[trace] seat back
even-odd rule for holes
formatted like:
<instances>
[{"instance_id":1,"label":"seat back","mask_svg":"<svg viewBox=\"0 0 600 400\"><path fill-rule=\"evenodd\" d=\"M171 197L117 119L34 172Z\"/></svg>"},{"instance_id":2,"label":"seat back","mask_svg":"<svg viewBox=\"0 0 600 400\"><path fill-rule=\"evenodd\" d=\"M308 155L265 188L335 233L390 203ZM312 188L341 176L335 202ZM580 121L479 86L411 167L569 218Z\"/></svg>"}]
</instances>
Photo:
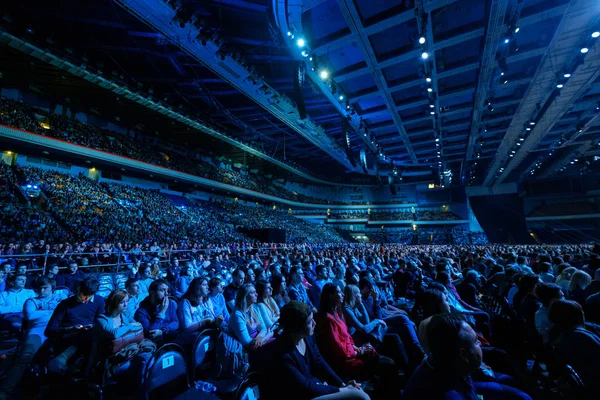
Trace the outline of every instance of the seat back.
<instances>
[{"instance_id":1,"label":"seat back","mask_svg":"<svg viewBox=\"0 0 600 400\"><path fill-rule=\"evenodd\" d=\"M126 289L125 284L128 279L126 275L122 273L116 273L114 277L114 283L116 288L124 290Z\"/></svg>"},{"instance_id":2,"label":"seat back","mask_svg":"<svg viewBox=\"0 0 600 400\"><path fill-rule=\"evenodd\" d=\"M261 377L258 373L254 372L247 375L242 381L237 388L235 393L234 400L256 400L260 399L259 381Z\"/></svg>"},{"instance_id":3,"label":"seat back","mask_svg":"<svg viewBox=\"0 0 600 400\"><path fill-rule=\"evenodd\" d=\"M192 375L194 382L196 379L196 372L199 367L206 361L207 354L214 350L215 346L216 331L212 329L208 329L201 332L197 337L194 343L192 350L192 361L191 363Z\"/></svg>"},{"instance_id":4,"label":"seat back","mask_svg":"<svg viewBox=\"0 0 600 400\"><path fill-rule=\"evenodd\" d=\"M189 383L187 373L187 368L185 356L183 349L177 344L170 343L163 346L156 351L148 362L143 375L146 399L161 398L172 398L177 394L181 393L189 388Z\"/></svg>"},{"instance_id":5,"label":"seat back","mask_svg":"<svg viewBox=\"0 0 600 400\"><path fill-rule=\"evenodd\" d=\"M54 289L53 294L57 295L58 294L62 294L66 296L64 297L71 297L73 294L70 290L69 288L62 286L58 286Z\"/></svg>"}]
</instances>

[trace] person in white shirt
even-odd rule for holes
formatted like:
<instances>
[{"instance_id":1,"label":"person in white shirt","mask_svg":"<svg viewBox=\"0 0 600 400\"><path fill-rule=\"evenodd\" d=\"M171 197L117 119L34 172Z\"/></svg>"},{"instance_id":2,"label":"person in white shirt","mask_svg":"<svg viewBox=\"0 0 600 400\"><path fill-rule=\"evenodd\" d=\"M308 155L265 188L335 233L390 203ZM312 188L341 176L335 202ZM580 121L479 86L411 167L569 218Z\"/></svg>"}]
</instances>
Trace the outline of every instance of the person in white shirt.
<instances>
[{"instance_id":1,"label":"person in white shirt","mask_svg":"<svg viewBox=\"0 0 600 400\"><path fill-rule=\"evenodd\" d=\"M538 299L543 304L536 313L534 319L536 329L546 345L549 341L549 334L552 324L549 319L549 311L550 307L555 301L563 299L564 295L560 287L556 284L543 282L538 284L535 289L535 293Z\"/></svg>"},{"instance_id":2,"label":"person in white shirt","mask_svg":"<svg viewBox=\"0 0 600 400\"><path fill-rule=\"evenodd\" d=\"M23 329L24 339L20 348L20 352L17 356L13 365L9 370L0 387L0 399L3 395L7 398L14 396L14 391L22 377L23 373L47 338L44 334L44 331L56 306L67 297L62 291L54 293L55 285L55 280L43 277L38 280L39 296L27 299L22 307L23 313Z\"/></svg>"},{"instance_id":3,"label":"person in white shirt","mask_svg":"<svg viewBox=\"0 0 600 400\"><path fill-rule=\"evenodd\" d=\"M26 300L35 297L35 292L30 289L24 289L28 278L23 274L16 274L9 277L7 290L0 293L0 314L2 318L0 321L0 328L6 330L16 333L20 332L23 314L22 311Z\"/></svg>"},{"instance_id":4,"label":"person in white shirt","mask_svg":"<svg viewBox=\"0 0 600 400\"><path fill-rule=\"evenodd\" d=\"M180 334L179 341L181 343L193 342L198 333L207 328L215 328L220 327L224 319L222 315L216 317L213 305L209 297L209 286L207 277L199 277L192 280L187 290L181 298L180 305L177 310Z\"/></svg>"},{"instance_id":5,"label":"person in white shirt","mask_svg":"<svg viewBox=\"0 0 600 400\"><path fill-rule=\"evenodd\" d=\"M142 293L140 285L139 280L135 278L131 278L126 281L125 286L128 293L129 299L127 304L127 308L125 312L126 315L129 320L132 320L138 308L140 303L147 297L147 293Z\"/></svg>"}]
</instances>

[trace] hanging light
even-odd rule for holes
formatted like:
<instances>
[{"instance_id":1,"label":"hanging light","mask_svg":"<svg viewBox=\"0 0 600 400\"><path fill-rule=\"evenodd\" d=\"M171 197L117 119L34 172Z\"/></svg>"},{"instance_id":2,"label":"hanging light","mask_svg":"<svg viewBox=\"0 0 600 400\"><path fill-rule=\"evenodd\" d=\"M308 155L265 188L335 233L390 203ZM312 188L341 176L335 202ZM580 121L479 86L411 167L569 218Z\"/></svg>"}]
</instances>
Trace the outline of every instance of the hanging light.
<instances>
[{"instance_id":1,"label":"hanging light","mask_svg":"<svg viewBox=\"0 0 600 400\"><path fill-rule=\"evenodd\" d=\"M424 59L428 59L429 55L427 52L423 52L421 56L423 60Z\"/></svg>"},{"instance_id":2,"label":"hanging light","mask_svg":"<svg viewBox=\"0 0 600 400\"><path fill-rule=\"evenodd\" d=\"M422 44L424 44L426 42L426 38L424 37L420 37L419 39L419 43Z\"/></svg>"}]
</instances>

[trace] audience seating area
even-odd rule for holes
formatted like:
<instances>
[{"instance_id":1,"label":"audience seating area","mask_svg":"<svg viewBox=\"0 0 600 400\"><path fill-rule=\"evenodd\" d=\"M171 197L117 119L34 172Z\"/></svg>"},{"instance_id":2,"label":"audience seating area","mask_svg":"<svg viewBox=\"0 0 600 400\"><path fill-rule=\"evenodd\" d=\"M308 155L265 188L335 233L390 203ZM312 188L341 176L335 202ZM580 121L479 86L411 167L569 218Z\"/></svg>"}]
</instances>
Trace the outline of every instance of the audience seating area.
<instances>
[{"instance_id":1,"label":"audience seating area","mask_svg":"<svg viewBox=\"0 0 600 400\"><path fill-rule=\"evenodd\" d=\"M323 390L340 393L341 398L445 398L450 387L464 399L473 393L489 398L516 399L592 399L597 393L599 371L591 360L600 350L600 248L588 246L431 246L386 244L332 244L293 246L271 244L256 249L231 243L204 249L195 247L169 254L155 244L126 256L112 250L109 261L124 257L117 273L109 263L94 265L73 251L47 260L45 274L12 253L1 255L4 290L0 292L0 349L4 357L0 361L0 398L137 398L270 399L289 397L308 400L320 392L305 380L325 380L320 369L325 362L332 369ZM453 322L472 332L483 355L484 365L432 363L459 350L440 352L440 347L468 345L451 339ZM320 361L308 360L301 381L294 378L298 365L287 361L297 350L284 350L292 337L322 354ZM461 368L464 385L444 387L427 370L432 368L450 379L454 368ZM327 348L342 340L357 345L358 355L345 355ZM363 318L388 327L379 340L375 331L365 337ZM327 321L337 315L348 336L336 336ZM306 325L305 315L314 319L310 329L295 337L292 330ZM346 368L345 360L372 366L366 369ZM294 395L283 394L279 388L294 389ZM14 303L21 303L22 313L14 309ZM46 245L41 242L34 244L34 251ZM135 204L135 195L126 199Z\"/></svg>"}]
</instances>

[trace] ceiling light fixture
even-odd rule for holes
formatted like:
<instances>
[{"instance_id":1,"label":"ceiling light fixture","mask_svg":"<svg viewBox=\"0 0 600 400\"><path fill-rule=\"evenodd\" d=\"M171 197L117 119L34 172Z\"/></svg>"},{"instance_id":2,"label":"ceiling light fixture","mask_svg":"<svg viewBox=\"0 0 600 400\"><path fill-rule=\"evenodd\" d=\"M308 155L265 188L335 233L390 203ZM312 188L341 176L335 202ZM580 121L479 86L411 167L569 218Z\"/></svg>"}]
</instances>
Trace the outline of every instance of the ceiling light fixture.
<instances>
[{"instance_id":1,"label":"ceiling light fixture","mask_svg":"<svg viewBox=\"0 0 600 400\"><path fill-rule=\"evenodd\" d=\"M585 54L588 53L589 49L585 47L580 50L581 52L581 53Z\"/></svg>"},{"instance_id":2,"label":"ceiling light fixture","mask_svg":"<svg viewBox=\"0 0 600 400\"><path fill-rule=\"evenodd\" d=\"M344 96L342 95L340 95L339 98L340 101L344 100Z\"/></svg>"},{"instance_id":3,"label":"ceiling light fixture","mask_svg":"<svg viewBox=\"0 0 600 400\"><path fill-rule=\"evenodd\" d=\"M517 33L521 30L519 29L521 28L517 27L514 32Z\"/></svg>"},{"instance_id":4,"label":"ceiling light fixture","mask_svg":"<svg viewBox=\"0 0 600 400\"><path fill-rule=\"evenodd\" d=\"M570 78L571 76L571 74L570 73L566 73L562 76L565 78Z\"/></svg>"},{"instance_id":5,"label":"ceiling light fixture","mask_svg":"<svg viewBox=\"0 0 600 400\"><path fill-rule=\"evenodd\" d=\"M429 77L427 77L426 80L427 83L431 83L432 79Z\"/></svg>"},{"instance_id":6,"label":"ceiling light fixture","mask_svg":"<svg viewBox=\"0 0 600 400\"><path fill-rule=\"evenodd\" d=\"M431 93L433 90L433 89L429 87L428 89L427 87L427 91Z\"/></svg>"},{"instance_id":7,"label":"ceiling light fixture","mask_svg":"<svg viewBox=\"0 0 600 400\"><path fill-rule=\"evenodd\" d=\"M505 44L508 44L510 41L510 39L506 38L504 41Z\"/></svg>"},{"instance_id":8,"label":"ceiling light fixture","mask_svg":"<svg viewBox=\"0 0 600 400\"><path fill-rule=\"evenodd\" d=\"M428 59L429 55L427 52L423 52L421 56L423 60L424 59Z\"/></svg>"},{"instance_id":9,"label":"ceiling light fixture","mask_svg":"<svg viewBox=\"0 0 600 400\"><path fill-rule=\"evenodd\" d=\"M426 42L426 38L424 37L420 37L419 39L419 43L422 44L424 44Z\"/></svg>"},{"instance_id":10,"label":"ceiling light fixture","mask_svg":"<svg viewBox=\"0 0 600 400\"><path fill-rule=\"evenodd\" d=\"M556 87L560 89L564 87L564 85L562 84L557 84L557 86Z\"/></svg>"},{"instance_id":11,"label":"ceiling light fixture","mask_svg":"<svg viewBox=\"0 0 600 400\"><path fill-rule=\"evenodd\" d=\"M302 48L303 47L306 45L305 39L301 38L299 38L296 43L298 47Z\"/></svg>"},{"instance_id":12,"label":"ceiling light fixture","mask_svg":"<svg viewBox=\"0 0 600 400\"><path fill-rule=\"evenodd\" d=\"M324 80L326 80L329 76L329 74L327 70L321 70L320 73L320 78Z\"/></svg>"},{"instance_id":13,"label":"ceiling light fixture","mask_svg":"<svg viewBox=\"0 0 600 400\"><path fill-rule=\"evenodd\" d=\"M598 31L594 31L596 32L593 32L591 36L594 38L596 38L600 37L600 32Z\"/></svg>"}]
</instances>

